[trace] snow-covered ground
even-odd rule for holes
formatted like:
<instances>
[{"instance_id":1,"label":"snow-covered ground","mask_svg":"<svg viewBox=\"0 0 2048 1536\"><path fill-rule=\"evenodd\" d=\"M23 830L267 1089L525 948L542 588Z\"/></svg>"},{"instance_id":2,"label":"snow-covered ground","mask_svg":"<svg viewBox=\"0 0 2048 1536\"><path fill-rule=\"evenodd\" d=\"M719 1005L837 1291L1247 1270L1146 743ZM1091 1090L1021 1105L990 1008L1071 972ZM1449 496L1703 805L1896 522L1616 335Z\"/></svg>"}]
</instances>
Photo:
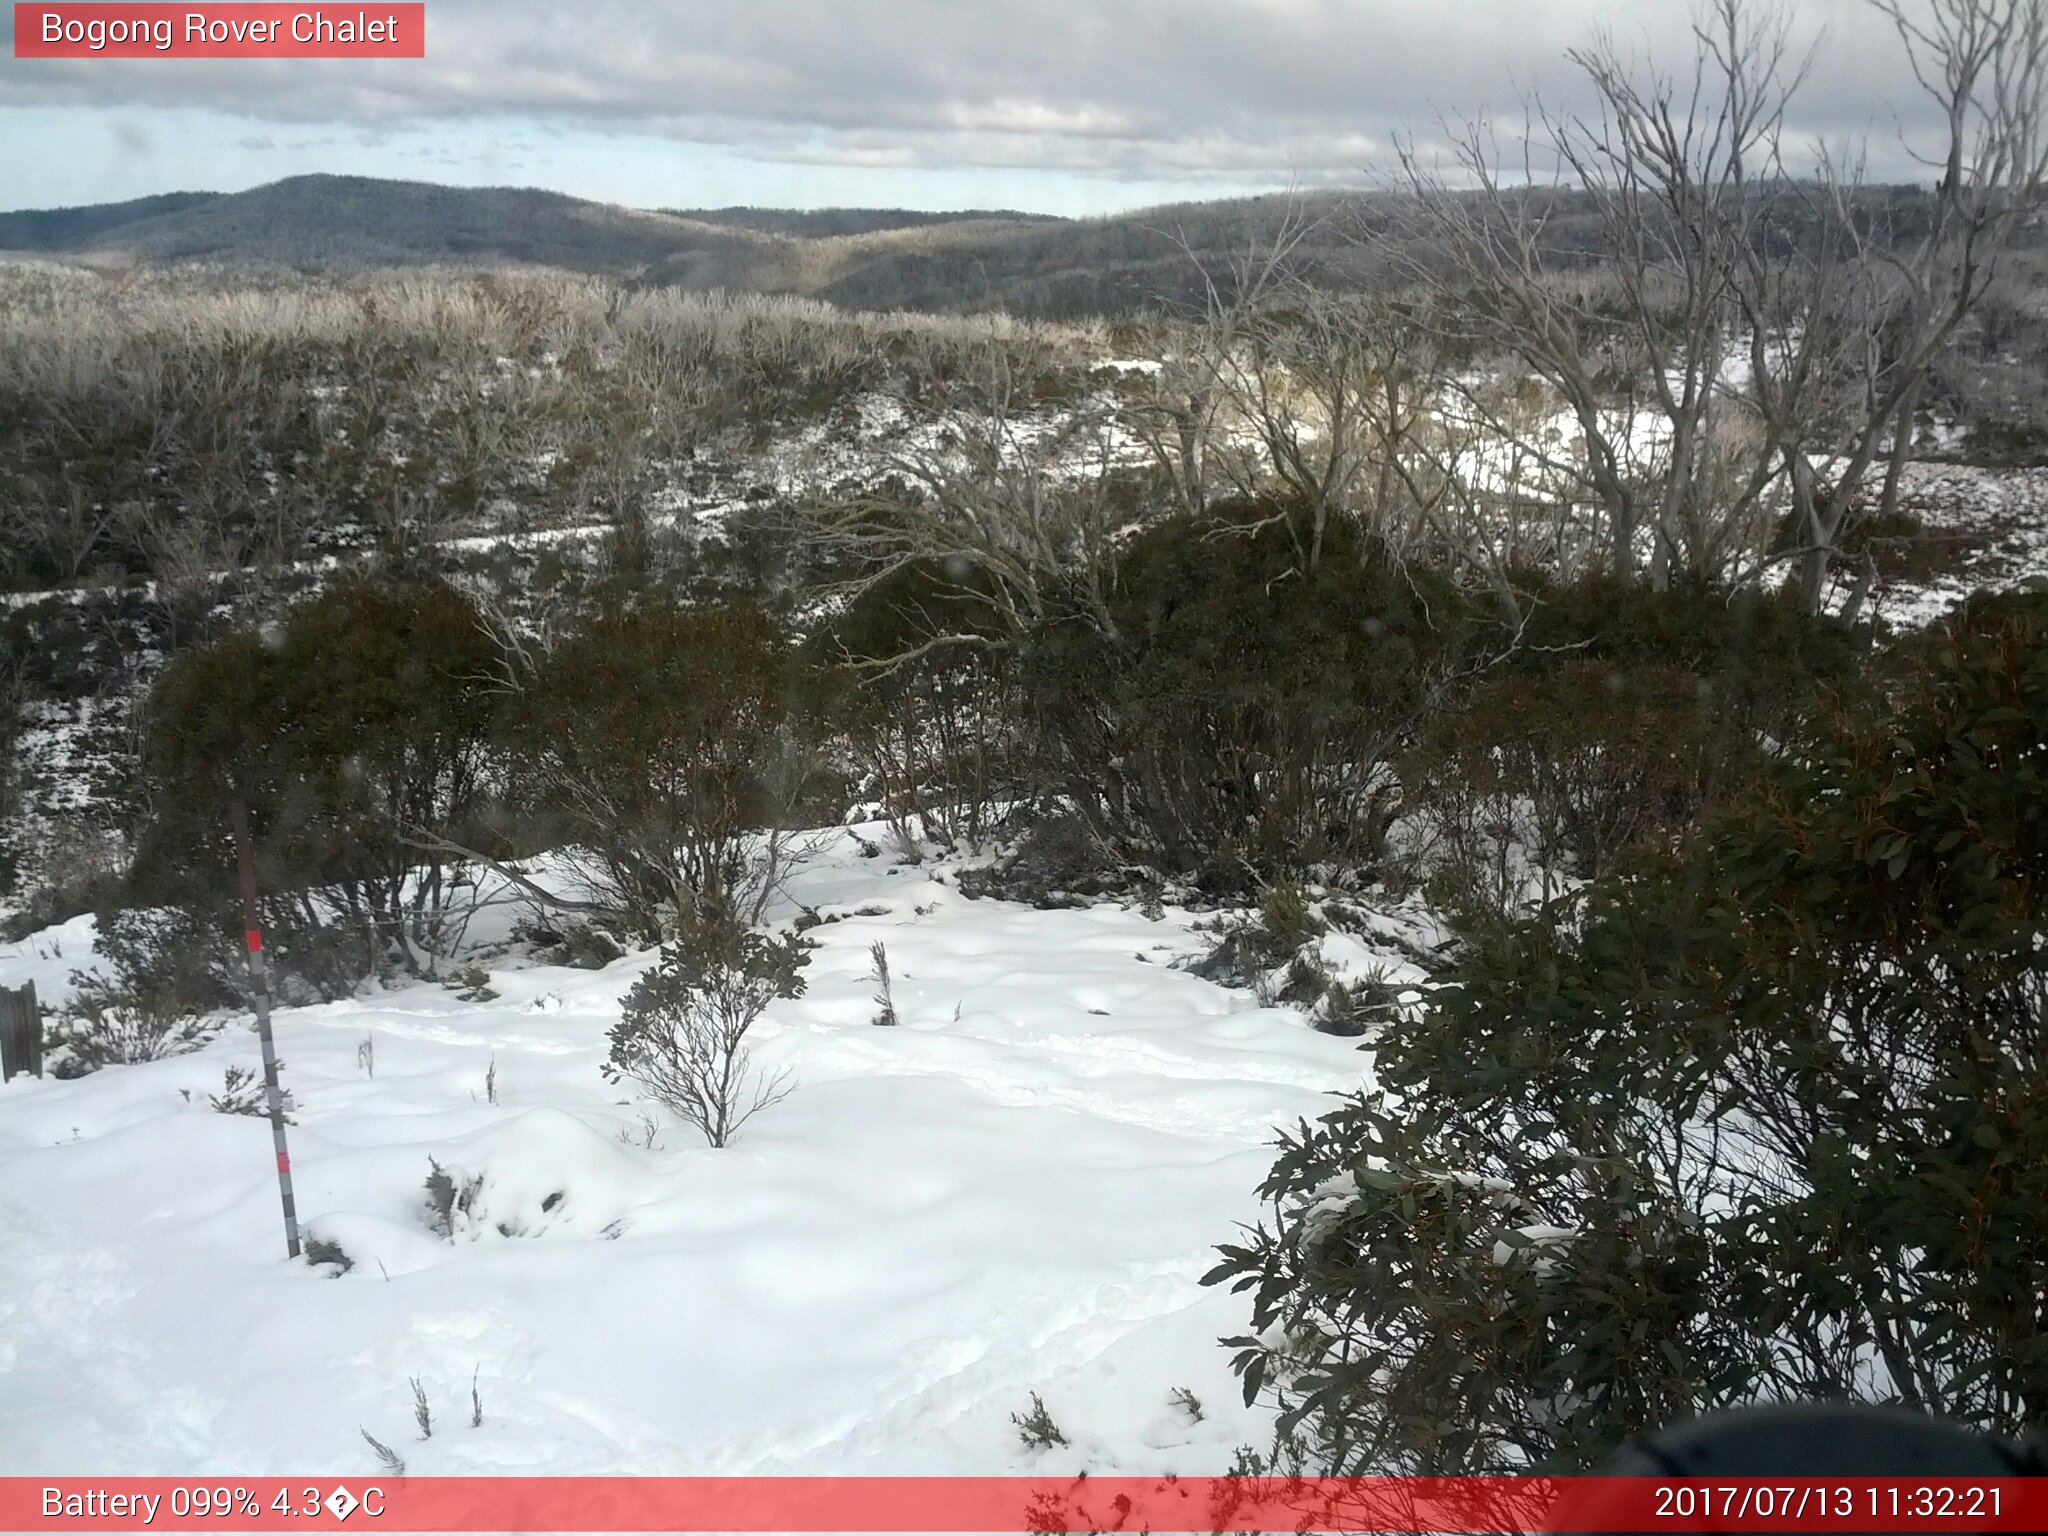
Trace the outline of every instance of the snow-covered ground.
<instances>
[{"instance_id":1,"label":"snow-covered ground","mask_svg":"<svg viewBox=\"0 0 2048 1536\"><path fill-rule=\"evenodd\" d=\"M1890 582L1880 593L1876 611L1898 628L1914 628L1932 624L1976 590L2007 590L2048 580L2048 468L1996 468L1917 461L1907 465L1901 486L1900 510L1916 519L1941 569L1938 575Z\"/></svg>"},{"instance_id":2,"label":"snow-covered ground","mask_svg":"<svg viewBox=\"0 0 2048 1536\"><path fill-rule=\"evenodd\" d=\"M1254 1219L1272 1131L1362 1081L1370 1059L1301 1019L1170 967L1207 946L1183 912L1155 921L1119 907L1048 911L961 897L945 865L898 866L841 837L795 879L792 896L822 913L804 997L775 1005L759 1029L759 1065L793 1072L794 1090L721 1151L598 1071L623 994L653 957L639 954L597 972L494 961L495 1000L469 1003L430 983L277 1014L301 1216L355 1261L344 1275L285 1260L267 1122L208 1109L226 1068L259 1062L245 1018L198 1053L67 1081L16 1078L0 1096L0 1473L352 1473L378 1470L362 1430L397 1450L413 1473L1222 1473L1236 1444L1266 1442L1268 1424L1242 1407L1217 1336L1243 1330L1243 1300L1196 1283L1237 1223ZM0 985L36 980L46 1002L90 955L89 917L0 950ZM423 1194L431 1158L483 1190L451 1241L433 1232ZM1013 1422L1037 1391L1072 1445L1029 1452ZM901 1025L877 1028L868 946L886 943ZM412 1377L430 1404L432 1439L414 1427Z\"/></svg>"}]
</instances>

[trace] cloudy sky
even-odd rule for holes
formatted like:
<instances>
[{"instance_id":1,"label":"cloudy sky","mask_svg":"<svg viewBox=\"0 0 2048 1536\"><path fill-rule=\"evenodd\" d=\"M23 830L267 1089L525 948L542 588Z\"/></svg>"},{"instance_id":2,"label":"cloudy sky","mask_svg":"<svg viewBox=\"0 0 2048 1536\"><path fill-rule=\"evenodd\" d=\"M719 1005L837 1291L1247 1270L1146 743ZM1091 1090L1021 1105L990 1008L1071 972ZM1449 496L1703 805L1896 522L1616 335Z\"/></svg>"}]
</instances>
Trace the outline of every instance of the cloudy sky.
<instances>
[{"instance_id":1,"label":"cloudy sky","mask_svg":"<svg viewBox=\"0 0 2048 1536\"><path fill-rule=\"evenodd\" d=\"M1511 106L1522 91L1570 106L1576 89L1563 55L1607 28L1625 51L1676 61L1688 51L1689 0L565 0L428 0L427 58L415 61L20 60L0 55L0 208L90 204L177 189L237 190L297 173L327 171L474 185L532 185L641 206L981 206L1088 215L1184 198L1369 179L1396 134L1427 135L1443 117ZM1816 50L1795 126L1819 141L1870 137L1874 168L1885 169L1913 103L1903 53L1863 0L1786 0L1799 39Z\"/></svg>"}]
</instances>

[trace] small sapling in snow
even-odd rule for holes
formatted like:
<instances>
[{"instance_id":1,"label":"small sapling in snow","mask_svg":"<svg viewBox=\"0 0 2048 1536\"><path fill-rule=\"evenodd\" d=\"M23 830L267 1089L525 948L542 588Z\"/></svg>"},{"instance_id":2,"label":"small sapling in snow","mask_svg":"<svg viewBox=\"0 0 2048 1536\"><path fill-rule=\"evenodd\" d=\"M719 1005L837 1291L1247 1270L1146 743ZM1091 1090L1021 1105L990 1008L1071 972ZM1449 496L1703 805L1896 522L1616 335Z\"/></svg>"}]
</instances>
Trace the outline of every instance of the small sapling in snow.
<instances>
[{"instance_id":1,"label":"small sapling in snow","mask_svg":"<svg viewBox=\"0 0 2048 1536\"><path fill-rule=\"evenodd\" d=\"M406 1473L406 1463L392 1448L378 1440L365 1429L359 1426L359 1432L373 1450L386 1474L393 1477L404 1477Z\"/></svg>"},{"instance_id":2,"label":"small sapling in snow","mask_svg":"<svg viewBox=\"0 0 2048 1536\"><path fill-rule=\"evenodd\" d=\"M660 962L627 993L621 1021L611 1033L607 1078L631 1077L703 1134L710 1146L722 1149L751 1115L779 1101L789 1090L788 1074L755 1075L745 1037L773 999L801 996L810 942L795 936L771 938L728 924L703 922L691 925L661 952Z\"/></svg>"},{"instance_id":3,"label":"small sapling in snow","mask_svg":"<svg viewBox=\"0 0 2048 1536\"><path fill-rule=\"evenodd\" d=\"M877 988L873 1000L878 1008L870 1023L879 1026L896 1026L899 1020L893 1000L892 984L886 947L882 941L876 940L870 946L873 979Z\"/></svg>"},{"instance_id":4,"label":"small sapling in snow","mask_svg":"<svg viewBox=\"0 0 2048 1536\"><path fill-rule=\"evenodd\" d=\"M1021 1441L1029 1449L1037 1451L1070 1444L1068 1438L1050 1414L1038 1393L1032 1392L1030 1411L1024 1414L1011 1414L1011 1422L1017 1427Z\"/></svg>"}]
</instances>

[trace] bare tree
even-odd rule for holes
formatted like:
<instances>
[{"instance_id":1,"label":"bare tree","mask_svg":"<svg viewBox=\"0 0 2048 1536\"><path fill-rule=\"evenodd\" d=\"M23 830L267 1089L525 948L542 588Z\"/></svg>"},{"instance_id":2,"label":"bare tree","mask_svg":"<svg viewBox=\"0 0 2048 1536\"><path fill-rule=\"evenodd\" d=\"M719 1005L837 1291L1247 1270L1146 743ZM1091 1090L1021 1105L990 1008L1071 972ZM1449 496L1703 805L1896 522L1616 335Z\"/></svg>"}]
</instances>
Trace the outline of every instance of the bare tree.
<instances>
[{"instance_id":1,"label":"bare tree","mask_svg":"<svg viewBox=\"0 0 2048 1536\"><path fill-rule=\"evenodd\" d=\"M1209 457L1220 405L1216 356L1223 334L1212 321L1204 320L1171 326L1160 333L1156 356L1142 360L1146 365L1137 378L1125 386L1121 421L1146 452L1183 513L1198 516L1208 508L1214 474Z\"/></svg>"},{"instance_id":2,"label":"bare tree","mask_svg":"<svg viewBox=\"0 0 2048 1536\"><path fill-rule=\"evenodd\" d=\"M1375 449L1382 446L1369 423L1382 378L1376 366L1372 315L1357 302L1327 294L1296 278L1277 282L1266 307L1239 322L1240 341L1222 354L1221 375L1233 415L1255 442L1257 474L1241 475L1242 489L1255 490L1257 479L1268 476L1310 513L1301 561L1307 570L1319 564L1328 523L1356 511L1360 490L1371 481Z\"/></svg>"},{"instance_id":3,"label":"bare tree","mask_svg":"<svg viewBox=\"0 0 2048 1536\"><path fill-rule=\"evenodd\" d=\"M1692 76L1634 76L1607 37L1573 57L1594 86L1600 110L1592 117L1566 117L1531 102L1520 131L1504 142L1492 121L1478 120L1457 128L1450 172L1426 164L1412 144L1401 151L1401 173L1444 268L1405 248L1401 260L1430 300L1434 315L1469 346L1503 352L1546 383L1575 434L1569 447L1550 443L1488 409L1483 389L1463 389L1462 412L1514 444L1564 492L1598 510L1609 565L1633 575L1648 556L1653 573L1717 574L1772 477L1756 467L1745 484L1726 475L1724 420L1742 408L1726 385L1728 341L1737 313L1730 282L1756 210L1744 189L1758 162L1772 159L1798 69L1787 58L1785 25L1779 20L1718 45L1703 22ZM1553 231L1554 221L1591 205L1608 259L1603 281L1572 274ZM1716 15L1744 28L1747 0L1715 0Z\"/></svg>"},{"instance_id":4,"label":"bare tree","mask_svg":"<svg viewBox=\"0 0 2048 1536\"><path fill-rule=\"evenodd\" d=\"M1712 579L1758 575L1777 519L1790 530L1806 601L1817 606L1871 471L1883 462L1895 490L1922 387L1941 350L1983 295L2017 224L2040 205L2048 153L2041 136L2044 0L1871 0L1902 38L1916 79L1941 111L1940 183L1907 211L1922 231L1907 236L1850 164L1826 157L1803 178L1785 124L1807 64L1792 53L1786 13L1748 0L1710 0L1694 27L1695 58L1682 74L1635 68L1607 36L1574 55L1599 103L1592 116L1561 115L1532 102L1520 134L1505 141L1485 119L1457 128L1448 172L1405 147L1400 171L1445 268L1397 245L1396 257L1470 344L1504 351L1554 390L1577 438L1566 454L1527 442L1579 488L1604 525L1608 563L1619 572ZM1560 213L1592 210L1609 260L1600 279L1578 277L1551 226Z\"/></svg>"},{"instance_id":5,"label":"bare tree","mask_svg":"<svg viewBox=\"0 0 2048 1536\"><path fill-rule=\"evenodd\" d=\"M1868 502L1872 472L1882 472L1881 504L1893 507L1922 392L1943 349L1993 287L2017 229L2041 210L2048 187L2048 139L2043 117L2048 89L2048 5L2042 0L1869 0L1900 37L1918 86L1940 123L1935 150L1917 157L1939 180L1905 212L1921 223L1920 233L1901 239L1886 215L1857 205L1852 175L1823 175L1816 201L1824 232L1807 260L1774 267L1762 249L1752 247L1735 283L1748 327L1758 406L1788 489L1802 591L1810 605L1821 602L1846 529Z\"/></svg>"},{"instance_id":6,"label":"bare tree","mask_svg":"<svg viewBox=\"0 0 2048 1536\"><path fill-rule=\"evenodd\" d=\"M1212 485L1223 479L1235 479L1239 491L1245 488L1241 459L1234 475L1218 454L1219 434L1243 430L1243 402L1231 399L1256 378L1241 361L1252 321L1273 291L1287 279L1289 260L1314 226L1297 197L1266 239L1254 235L1243 250L1218 269L1206 262L1182 229L1167 235L1178 246L1199 278L1200 309L1182 314L1181 323L1163 334L1160 353L1123 414L1124 425L1141 443L1176 494L1181 511L1198 516L1207 509ZM1254 399L1267 392L1254 388Z\"/></svg>"},{"instance_id":7,"label":"bare tree","mask_svg":"<svg viewBox=\"0 0 2048 1536\"><path fill-rule=\"evenodd\" d=\"M947 632L922 642L921 653L949 646L996 648L1055 613L1077 610L1108 633L1115 633L1108 600L1113 583L1119 518L1111 495L1117 462L1107 412L1089 403L1035 410L1014 349L995 344L986 351L975 387L934 413L910 415L911 427L883 461L894 487L845 502L822 501L803 512L803 528L823 564L844 573L834 589L841 597L858 594L911 566L934 571L967 601L988 611L998 636L976 631ZM880 666L908 658L867 658Z\"/></svg>"},{"instance_id":8,"label":"bare tree","mask_svg":"<svg viewBox=\"0 0 2048 1536\"><path fill-rule=\"evenodd\" d=\"M1179 241L1200 274L1205 307L1199 325L1179 332L1125 419L1177 493L1181 510L1198 515L1207 509L1212 484L1222 483L1248 498L1276 488L1310 513L1301 555L1305 568L1317 565L1330 519L1358 514L1361 490L1374 480L1375 449L1386 447L1388 416L1375 414L1383 395L1401 376L1380 351L1394 333L1368 305L1326 291L1294 268L1297 251L1323 225L1296 199L1268 237L1255 240L1218 272L1204 264L1184 238ZM1375 487L1384 494L1394 483L1382 466ZM1392 419L1401 417L1399 391L1394 387Z\"/></svg>"}]
</instances>

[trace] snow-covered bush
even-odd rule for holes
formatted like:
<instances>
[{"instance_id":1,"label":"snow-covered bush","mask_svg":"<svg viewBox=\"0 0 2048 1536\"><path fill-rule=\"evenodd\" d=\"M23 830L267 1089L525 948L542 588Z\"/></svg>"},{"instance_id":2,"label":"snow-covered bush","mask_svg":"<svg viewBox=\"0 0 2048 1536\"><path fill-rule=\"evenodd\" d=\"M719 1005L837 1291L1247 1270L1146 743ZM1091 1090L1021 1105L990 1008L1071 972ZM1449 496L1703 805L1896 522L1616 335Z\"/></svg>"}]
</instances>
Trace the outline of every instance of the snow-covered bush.
<instances>
[{"instance_id":1,"label":"snow-covered bush","mask_svg":"<svg viewBox=\"0 0 2048 1536\"><path fill-rule=\"evenodd\" d=\"M437 1234L452 1241L459 1228L466 1225L482 1192L484 1175L451 1174L437 1159L429 1158L430 1170L424 1185L429 1223Z\"/></svg>"},{"instance_id":2,"label":"snow-covered bush","mask_svg":"<svg viewBox=\"0 0 2048 1536\"><path fill-rule=\"evenodd\" d=\"M893 996L892 978L885 944L880 940L875 940L870 947L873 978L877 989L873 998L877 1011L870 1022L879 1026L895 1026L900 1022Z\"/></svg>"},{"instance_id":3,"label":"snow-covered bush","mask_svg":"<svg viewBox=\"0 0 2048 1536\"><path fill-rule=\"evenodd\" d=\"M631 1077L702 1134L712 1147L723 1147L752 1115L785 1097L790 1085L786 1072L760 1077L753 1069L745 1038L773 999L800 996L805 986L799 970L808 963L809 942L795 936L770 938L728 925L693 924L674 942L663 947L659 962L627 993L621 1022L612 1030L608 1078Z\"/></svg>"},{"instance_id":4,"label":"snow-covered bush","mask_svg":"<svg viewBox=\"0 0 2048 1536\"><path fill-rule=\"evenodd\" d=\"M1371 1034L1401 1018L1405 998L1413 994L1413 987L1395 977L1390 967L1383 964L1372 967L1366 974L1350 980L1331 977L1311 1015L1316 1028L1326 1034L1349 1037Z\"/></svg>"},{"instance_id":5,"label":"snow-covered bush","mask_svg":"<svg viewBox=\"0 0 2048 1536\"><path fill-rule=\"evenodd\" d=\"M1306 891L1293 882L1279 882L1262 890L1258 908L1248 913L1225 914L1201 926L1217 934L1212 950L1189 967L1197 976L1228 986L1243 986L1272 992L1274 1000L1304 1006L1313 1005L1328 988L1331 978L1322 971L1318 956L1305 952L1329 927L1315 911Z\"/></svg>"},{"instance_id":6,"label":"snow-covered bush","mask_svg":"<svg viewBox=\"0 0 2048 1536\"><path fill-rule=\"evenodd\" d=\"M543 963L581 969L598 970L623 957L625 950L601 928L586 922L561 921L535 914L522 917L513 925L514 938L534 945L533 958Z\"/></svg>"},{"instance_id":7,"label":"snow-covered bush","mask_svg":"<svg viewBox=\"0 0 2048 1536\"><path fill-rule=\"evenodd\" d=\"M225 1068L223 1090L216 1094L208 1094L207 1106L215 1112L248 1116L267 1116L269 1112L267 1083L259 1069L238 1065L231 1065ZM280 1090L280 1110L287 1115L296 1107L290 1090Z\"/></svg>"},{"instance_id":8,"label":"snow-covered bush","mask_svg":"<svg viewBox=\"0 0 2048 1536\"><path fill-rule=\"evenodd\" d=\"M1016 1426L1021 1441L1028 1450L1039 1451L1070 1445L1068 1437L1051 1415L1040 1395L1035 1391L1030 1394L1031 1408L1024 1414L1011 1414L1011 1423Z\"/></svg>"},{"instance_id":9,"label":"snow-covered bush","mask_svg":"<svg viewBox=\"0 0 2048 1536\"><path fill-rule=\"evenodd\" d=\"M144 997L119 997L105 993L83 995L53 1028L51 1042L65 1051L51 1066L58 1077L80 1076L109 1065L147 1063L196 1050L221 1029L220 1021L194 1013L169 1000Z\"/></svg>"},{"instance_id":10,"label":"snow-covered bush","mask_svg":"<svg viewBox=\"0 0 2048 1536\"><path fill-rule=\"evenodd\" d=\"M482 1002L494 1000L500 995L491 985L491 973L480 964L470 964L454 969L443 983L463 1001Z\"/></svg>"},{"instance_id":11,"label":"snow-covered bush","mask_svg":"<svg viewBox=\"0 0 2048 1536\"><path fill-rule=\"evenodd\" d=\"M339 1243L309 1232L304 1244L304 1260L311 1267L331 1270L331 1278L340 1278L355 1267L354 1260Z\"/></svg>"}]
</instances>

